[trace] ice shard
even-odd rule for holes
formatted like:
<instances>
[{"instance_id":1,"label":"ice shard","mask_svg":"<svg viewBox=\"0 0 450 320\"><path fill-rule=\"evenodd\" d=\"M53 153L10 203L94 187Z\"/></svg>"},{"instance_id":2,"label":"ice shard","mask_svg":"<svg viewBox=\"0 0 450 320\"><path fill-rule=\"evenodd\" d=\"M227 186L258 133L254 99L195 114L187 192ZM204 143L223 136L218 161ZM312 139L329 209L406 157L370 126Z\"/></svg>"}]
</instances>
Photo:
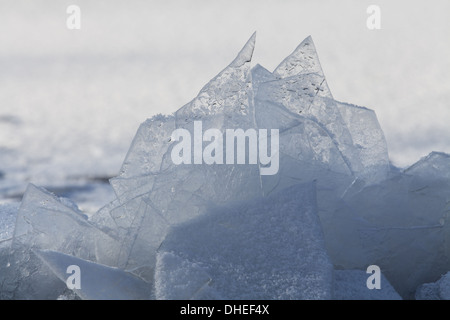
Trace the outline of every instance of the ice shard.
<instances>
[{"instance_id":1,"label":"ice shard","mask_svg":"<svg viewBox=\"0 0 450 320\"><path fill-rule=\"evenodd\" d=\"M0 275L5 278L1 280L3 292L9 292L14 298L21 299L27 298L44 299L56 298L55 294L60 293L65 288L59 284L47 269L42 267L42 263L31 251L38 249L46 249L58 251L76 256L85 259L109 265L117 265L120 243L89 223L85 215L67 206L59 199L45 190L30 184L24 196L17 216L13 239L10 250L8 265Z\"/></svg>"},{"instance_id":2,"label":"ice shard","mask_svg":"<svg viewBox=\"0 0 450 320\"><path fill-rule=\"evenodd\" d=\"M254 33L234 60L214 78L206 84L192 101L175 112L177 128L184 127L189 123L197 119L201 119L204 121L211 117L218 117L215 121L216 128L241 128L252 127L253 112L249 105L249 99L251 96L252 90L250 68L250 64L255 44L256 37L256 33ZM217 126L218 124L222 124L222 126Z\"/></svg>"},{"instance_id":3,"label":"ice shard","mask_svg":"<svg viewBox=\"0 0 450 320\"><path fill-rule=\"evenodd\" d=\"M419 286L415 294L415 300L450 300L450 273L448 272L443 275L435 282L429 283L425 283Z\"/></svg>"},{"instance_id":4,"label":"ice shard","mask_svg":"<svg viewBox=\"0 0 450 320\"><path fill-rule=\"evenodd\" d=\"M448 229L449 155L434 152L403 172L391 172L385 138L374 111L334 100L325 78L312 38L308 36L272 73L260 65L250 68L256 38L254 33L233 61L201 89L194 99L169 116L157 115L143 122L137 131L118 176L110 180L117 198L87 218L76 206L32 185L28 186L17 216L13 237L0 232L0 247L7 248L0 252L0 298L30 298L55 299L68 290L64 283L64 269L68 263L79 263L88 280L86 286L78 293L81 298L234 299L308 299L353 298L379 298L377 294L367 295L361 286L353 287L350 282L363 279L362 272L336 271L334 283L332 264L338 268L363 270L370 264L379 264L386 278L403 298L412 298L419 284L435 281L450 268L450 233ZM279 161L274 175L263 174L269 166L260 158L250 163L250 143L253 131L258 141L257 151L277 156ZM227 148L227 131L242 130L242 139L230 135L232 148ZM228 162L226 155L231 150L235 158ZM389 289L384 297L397 298ZM246 160L238 164L238 152ZM278 144L269 144L275 136ZM120 283L111 283L116 276Z\"/></svg>"},{"instance_id":5,"label":"ice shard","mask_svg":"<svg viewBox=\"0 0 450 320\"><path fill-rule=\"evenodd\" d=\"M330 299L332 294L332 266L324 247L322 231L317 213L314 183L312 183L304 185L295 185L270 196L222 208L211 208L211 213L172 228L158 251L158 267L155 274L155 282L161 282L161 276L172 284L165 283L172 289L171 295L166 288L163 295L168 298L177 297L179 287L201 290L206 298L215 293L223 299ZM196 277L186 277L187 274L196 274ZM197 280L196 286L191 282Z\"/></svg>"},{"instance_id":6,"label":"ice shard","mask_svg":"<svg viewBox=\"0 0 450 320\"><path fill-rule=\"evenodd\" d=\"M367 284L367 280L370 275L365 272L367 271L359 270L335 270L334 275L334 294L333 299L338 300L402 300L401 296L400 296L381 272L380 277L380 289L368 289Z\"/></svg>"},{"instance_id":7,"label":"ice shard","mask_svg":"<svg viewBox=\"0 0 450 320\"><path fill-rule=\"evenodd\" d=\"M359 157L362 165L356 172L356 176L364 180L370 184L379 182L387 179L390 166L387 145L385 138L374 111L366 108L336 101L336 104L345 123L350 132L354 146Z\"/></svg>"},{"instance_id":8,"label":"ice shard","mask_svg":"<svg viewBox=\"0 0 450 320\"><path fill-rule=\"evenodd\" d=\"M126 223L121 225L129 230L125 240L128 250L123 266L127 268L147 267L153 269L155 261L155 250L161 242L169 226L180 223L202 214L210 203L221 204L231 201L237 201L260 195L261 191L258 166L229 165L196 163L194 158L191 164L174 164L171 158L172 150L177 143L172 140L165 153L160 152L160 171L154 175L140 177L145 181L148 177L151 188L141 195L134 191L121 194L122 205L132 208L123 210L115 220L119 218ZM175 127L187 130L191 135L195 137L194 121L201 120L203 128L201 133L211 128L221 130L222 135L229 128L254 128L253 110L249 101L252 96L250 65L255 39L254 34L230 65L221 72L202 89L196 98L175 113ZM132 145L137 146L126 158L139 158L142 149L150 147L140 147L139 138Z\"/></svg>"},{"instance_id":9,"label":"ice shard","mask_svg":"<svg viewBox=\"0 0 450 320\"><path fill-rule=\"evenodd\" d=\"M356 173L362 171L362 166L358 150L354 146L352 137L346 125L326 83L312 39L308 36L275 70L271 76L264 70L260 68L255 68L254 73L257 78L258 87L254 99L256 124L260 128L276 127L280 129L280 153L288 156L281 156L281 162L291 162L286 165L280 164L286 171L288 175L284 181L302 179L307 181L311 178L307 174L313 171L300 169L307 167L313 162L312 166L317 168L313 174L320 185L329 173L349 176L352 181ZM278 184L272 181L278 177L263 177L263 185L269 183L269 189ZM345 180L339 182L342 188L350 182Z\"/></svg>"},{"instance_id":10,"label":"ice shard","mask_svg":"<svg viewBox=\"0 0 450 320\"><path fill-rule=\"evenodd\" d=\"M33 251L58 278L59 278L65 286L71 274L76 275L72 272L67 272L70 266L74 266L78 267L77 273L79 283L72 289L81 298L87 300L147 300L151 298L153 293L152 284L144 281L131 273L115 268L99 264L62 253L48 250L38 250Z\"/></svg>"}]
</instances>

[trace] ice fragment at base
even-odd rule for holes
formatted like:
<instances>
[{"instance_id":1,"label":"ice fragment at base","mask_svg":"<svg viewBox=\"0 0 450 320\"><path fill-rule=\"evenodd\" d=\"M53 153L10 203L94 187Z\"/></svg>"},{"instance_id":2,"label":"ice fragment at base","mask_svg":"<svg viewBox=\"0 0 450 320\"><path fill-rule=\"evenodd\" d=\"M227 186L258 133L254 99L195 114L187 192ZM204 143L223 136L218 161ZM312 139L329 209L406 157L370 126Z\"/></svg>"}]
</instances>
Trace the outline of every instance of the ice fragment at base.
<instances>
[{"instance_id":1,"label":"ice fragment at base","mask_svg":"<svg viewBox=\"0 0 450 320\"><path fill-rule=\"evenodd\" d=\"M332 266L325 249L322 232L317 211L314 183L305 185L295 185L265 198L259 198L229 207L211 208L209 213L199 218L191 220L170 230L158 252L155 277L157 297L167 299L200 297L204 298L219 297L223 299L330 299L332 295ZM179 295L181 289L185 295Z\"/></svg>"},{"instance_id":2,"label":"ice fragment at base","mask_svg":"<svg viewBox=\"0 0 450 320\"><path fill-rule=\"evenodd\" d=\"M360 270L334 270L334 294L333 299L338 300L400 300L402 299L383 274L380 275L380 289L369 289L366 282L370 274L367 274L366 271Z\"/></svg>"},{"instance_id":3,"label":"ice fragment at base","mask_svg":"<svg viewBox=\"0 0 450 320\"><path fill-rule=\"evenodd\" d=\"M27 189L18 212L12 241L9 252L7 265L1 273L2 281L2 294L7 294L16 299L47 299L56 298L64 288L56 280L52 274L31 251L38 249L48 249L74 255L89 260L111 265L115 265L117 260L117 254L120 243L89 223L86 216L78 211L74 211L73 207L68 207L59 199L45 190L30 184Z\"/></svg>"},{"instance_id":4,"label":"ice fragment at base","mask_svg":"<svg viewBox=\"0 0 450 320\"><path fill-rule=\"evenodd\" d=\"M405 298L413 298L416 288L423 283L431 282L450 269L450 237L448 215L448 195L450 191L450 181L401 173L378 184L365 187L361 191L343 198L336 206L334 214L322 219L325 239L330 256L334 264L347 269L362 269L371 264L377 264L400 295Z\"/></svg>"},{"instance_id":5,"label":"ice fragment at base","mask_svg":"<svg viewBox=\"0 0 450 320\"><path fill-rule=\"evenodd\" d=\"M450 273L448 272L443 275L437 281L430 283L425 283L418 287L415 296L415 300L450 300Z\"/></svg>"},{"instance_id":6,"label":"ice fragment at base","mask_svg":"<svg viewBox=\"0 0 450 320\"><path fill-rule=\"evenodd\" d=\"M144 300L152 298L152 285L144 281L131 273L115 268L110 267L74 257L69 255L58 252L46 250L38 250L33 252L45 263L46 267L50 268L65 285L67 285L67 280L71 281L70 276L75 275L75 272L69 273L67 271L69 267L76 266L79 277L76 281L79 281L73 289L81 299L90 300Z\"/></svg>"}]
</instances>

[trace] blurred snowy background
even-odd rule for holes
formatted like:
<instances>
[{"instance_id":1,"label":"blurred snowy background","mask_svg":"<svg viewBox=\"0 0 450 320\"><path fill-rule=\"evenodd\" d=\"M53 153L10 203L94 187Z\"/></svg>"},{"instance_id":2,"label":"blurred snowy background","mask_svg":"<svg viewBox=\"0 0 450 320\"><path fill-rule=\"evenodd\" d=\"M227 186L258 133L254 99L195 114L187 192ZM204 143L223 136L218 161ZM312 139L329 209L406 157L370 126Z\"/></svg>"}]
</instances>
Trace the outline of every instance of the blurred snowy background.
<instances>
[{"instance_id":1,"label":"blurred snowy background","mask_svg":"<svg viewBox=\"0 0 450 320\"><path fill-rule=\"evenodd\" d=\"M166 1L0 0L0 201L19 201L28 182L43 186L85 204L84 210L93 212L113 198L112 190L104 182L110 177L117 175L127 151L140 123L157 113L170 114L190 101L206 83L231 61L252 33L257 30L257 43L252 64L259 63L271 71L308 35L312 35L331 91L337 100L354 103L375 110L386 137L392 162L398 167L407 167L432 151L450 152L450 18L450 2L446 0L386 1L345 0L339 1L267 1L220 0ZM71 3L81 7L81 30L70 30L66 28L67 8ZM381 30L368 30L366 9L371 3L381 7Z\"/></svg>"}]
</instances>

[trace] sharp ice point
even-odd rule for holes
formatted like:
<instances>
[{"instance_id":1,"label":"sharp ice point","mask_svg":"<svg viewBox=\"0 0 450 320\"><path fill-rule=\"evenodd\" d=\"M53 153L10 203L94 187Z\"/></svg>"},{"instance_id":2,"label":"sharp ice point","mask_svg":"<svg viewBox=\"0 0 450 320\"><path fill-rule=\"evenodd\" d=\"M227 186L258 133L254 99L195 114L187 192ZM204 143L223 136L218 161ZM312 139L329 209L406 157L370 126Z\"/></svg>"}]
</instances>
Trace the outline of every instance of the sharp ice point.
<instances>
[{"instance_id":1,"label":"sharp ice point","mask_svg":"<svg viewBox=\"0 0 450 320\"><path fill-rule=\"evenodd\" d=\"M322 76L324 76L317 53L314 43L310 35L304 39L289 56L284 59L276 68L273 73L276 77L284 78L295 75L305 73L316 73Z\"/></svg>"},{"instance_id":2,"label":"sharp ice point","mask_svg":"<svg viewBox=\"0 0 450 320\"><path fill-rule=\"evenodd\" d=\"M256 32L254 32L250 38L238 54L237 56L230 65L232 67L239 67L245 64L246 63L251 61L255 45L256 37Z\"/></svg>"}]
</instances>

